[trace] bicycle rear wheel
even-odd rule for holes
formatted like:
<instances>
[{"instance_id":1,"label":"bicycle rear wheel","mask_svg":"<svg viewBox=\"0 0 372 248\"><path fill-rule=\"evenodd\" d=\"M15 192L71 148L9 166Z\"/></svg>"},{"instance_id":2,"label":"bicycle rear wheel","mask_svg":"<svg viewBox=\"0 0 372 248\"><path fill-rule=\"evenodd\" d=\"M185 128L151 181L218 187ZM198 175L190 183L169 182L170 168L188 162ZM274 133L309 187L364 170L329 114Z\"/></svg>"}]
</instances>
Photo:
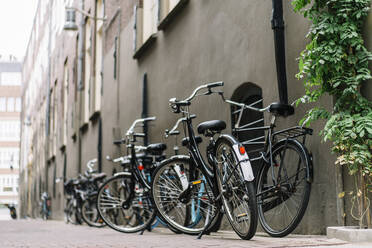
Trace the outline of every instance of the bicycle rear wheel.
<instances>
[{"instance_id":1,"label":"bicycle rear wheel","mask_svg":"<svg viewBox=\"0 0 372 248\"><path fill-rule=\"evenodd\" d=\"M175 157L164 161L160 164L154 172L152 184L152 197L158 212L163 220L170 226L177 230L187 234L196 235L203 231L207 222L216 220L215 216L219 211L219 207L214 204L214 198L213 193L204 176L201 171L190 163L190 159L183 157ZM210 226L214 226L212 222Z\"/></svg>"},{"instance_id":2,"label":"bicycle rear wheel","mask_svg":"<svg viewBox=\"0 0 372 248\"><path fill-rule=\"evenodd\" d=\"M234 151L232 142L228 139L220 138L216 143L216 152L215 156L218 162L217 171L218 169L217 178L217 183L222 194L222 201L226 214L227 218L235 232L243 239L247 240L252 238L256 231L258 220L257 208L254 184L254 182L245 181L241 169L239 165L239 161Z\"/></svg>"},{"instance_id":3,"label":"bicycle rear wheel","mask_svg":"<svg viewBox=\"0 0 372 248\"><path fill-rule=\"evenodd\" d=\"M145 191L140 184L135 182L130 175L121 174L113 177L106 181L99 189L97 199L97 208L100 215L105 223L116 231L127 233L131 233L141 231L151 224L156 216L154 208L149 197L149 192L145 192Z\"/></svg>"},{"instance_id":4,"label":"bicycle rear wheel","mask_svg":"<svg viewBox=\"0 0 372 248\"><path fill-rule=\"evenodd\" d=\"M311 188L311 184L307 179L307 174L310 170L309 157L305 148L298 142L290 139L286 141L284 140L274 145L272 153L273 167L265 163L259 175L257 190L258 211L261 225L268 234L274 237L283 237L291 233L297 227L304 215L308 204Z\"/></svg>"}]
</instances>

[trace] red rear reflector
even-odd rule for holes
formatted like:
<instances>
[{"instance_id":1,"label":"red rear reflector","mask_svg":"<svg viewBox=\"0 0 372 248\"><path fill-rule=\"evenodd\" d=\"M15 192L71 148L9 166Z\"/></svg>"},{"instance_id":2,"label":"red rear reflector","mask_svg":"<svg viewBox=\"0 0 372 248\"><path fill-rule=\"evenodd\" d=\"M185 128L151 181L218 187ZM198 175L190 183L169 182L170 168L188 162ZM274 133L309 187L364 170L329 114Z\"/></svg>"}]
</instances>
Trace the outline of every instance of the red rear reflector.
<instances>
[{"instance_id":1,"label":"red rear reflector","mask_svg":"<svg viewBox=\"0 0 372 248\"><path fill-rule=\"evenodd\" d=\"M141 172L144 168L144 167L141 163L139 166L138 164L138 168Z\"/></svg>"},{"instance_id":2,"label":"red rear reflector","mask_svg":"<svg viewBox=\"0 0 372 248\"><path fill-rule=\"evenodd\" d=\"M241 155L245 154L246 151L244 146L240 146L239 149L239 151Z\"/></svg>"}]
</instances>

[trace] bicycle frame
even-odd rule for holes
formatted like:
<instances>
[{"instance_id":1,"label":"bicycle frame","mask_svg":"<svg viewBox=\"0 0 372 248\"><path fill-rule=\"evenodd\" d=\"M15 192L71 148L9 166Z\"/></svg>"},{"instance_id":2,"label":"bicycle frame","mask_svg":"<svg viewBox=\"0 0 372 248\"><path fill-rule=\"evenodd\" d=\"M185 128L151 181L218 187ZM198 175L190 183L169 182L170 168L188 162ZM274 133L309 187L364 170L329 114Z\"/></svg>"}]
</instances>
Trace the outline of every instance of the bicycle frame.
<instances>
[{"instance_id":1,"label":"bicycle frame","mask_svg":"<svg viewBox=\"0 0 372 248\"><path fill-rule=\"evenodd\" d=\"M306 135L308 134L312 135L313 130L302 126L295 126L277 131L275 131L276 123L276 116L274 115L271 116L270 124L265 126L259 127L250 127L257 123L264 122L263 118L246 124L240 127L240 124L243 113L245 109L249 109L255 111L261 112L268 111L270 106L262 109L257 108L253 107L253 106L262 102L262 99L251 104L247 105L240 103L235 102L230 100L224 99L222 93L219 93L224 101L232 105L238 106L241 108L232 113L235 114L239 113L238 119L233 129L233 134L237 134L238 132L263 130L264 132L267 131L266 135L258 137L248 140L242 142L242 144L247 146L260 144L263 145L263 149L247 151L247 153L251 153L256 152L261 150L261 154L259 157L251 158L250 157L250 161L262 160L261 166L259 170L259 174L264 168L264 163L268 163L272 169L274 165L272 153L273 144L276 143L276 137L282 137L281 141L282 140L288 141L288 139L297 139L302 136L301 144L305 146L306 139ZM271 170L273 183L275 186L277 182L274 170ZM312 173L309 171L307 171L307 180L312 182ZM277 174L280 175L282 167L281 165ZM259 196L267 192L265 191L256 195Z\"/></svg>"},{"instance_id":2,"label":"bicycle frame","mask_svg":"<svg viewBox=\"0 0 372 248\"><path fill-rule=\"evenodd\" d=\"M186 119L184 123L185 123L187 130L185 130L185 136L190 138L189 139L189 152L191 160L192 165L197 167L197 168L201 169L202 173L208 177L205 178L213 193L216 198L219 194L215 186L216 184L215 177L216 169L214 164L212 165L213 167L213 171L210 170L206 164L201 154L197 143L195 137L195 135L192 124L192 119L190 116L189 112L189 108L187 105L185 113L183 113L187 115L185 117Z\"/></svg>"}]
</instances>

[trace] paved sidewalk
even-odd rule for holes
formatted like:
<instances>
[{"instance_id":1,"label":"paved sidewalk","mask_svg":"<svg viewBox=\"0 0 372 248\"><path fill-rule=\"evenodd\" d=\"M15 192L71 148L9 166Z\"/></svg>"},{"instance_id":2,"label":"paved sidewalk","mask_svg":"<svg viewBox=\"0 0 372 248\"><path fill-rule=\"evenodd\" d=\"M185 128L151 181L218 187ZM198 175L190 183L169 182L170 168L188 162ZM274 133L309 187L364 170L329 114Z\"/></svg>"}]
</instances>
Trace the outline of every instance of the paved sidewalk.
<instances>
[{"instance_id":1,"label":"paved sidewalk","mask_svg":"<svg viewBox=\"0 0 372 248\"><path fill-rule=\"evenodd\" d=\"M66 224L61 221L23 220L15 221L0 221L0 248L26 247L31 248L41 247L50 248L54 247L79 248L114 247L122 248L159 247L180 247L184 248L191 247L245 247L275 247L279 248L290 247L340 247L344 248L359 247L372 247L372 244L365 244L351 245L336 239L328 239L324 236L315 236L291 235L285 238L274 238L268 237L263 234L257 234L252 240L248 241L242 240L232 232L224 231L208 236L206 235L200 240L196 240L196 236L180 235L175 234L164 228L158 228L151 232L145 232L142 236L138 234L123 234L112 230L108 228L93 228L86 226L78 226Z\"/></svg>"}]
</instances>

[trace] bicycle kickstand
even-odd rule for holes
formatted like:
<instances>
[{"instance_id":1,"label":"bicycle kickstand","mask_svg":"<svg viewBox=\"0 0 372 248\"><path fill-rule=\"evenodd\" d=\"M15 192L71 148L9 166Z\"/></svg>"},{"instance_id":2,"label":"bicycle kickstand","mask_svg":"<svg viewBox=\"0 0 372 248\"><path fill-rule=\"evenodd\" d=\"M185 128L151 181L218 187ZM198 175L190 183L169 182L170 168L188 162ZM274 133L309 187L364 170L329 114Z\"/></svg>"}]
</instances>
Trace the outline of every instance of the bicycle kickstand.
<instances>
[{"instance_id":1,"label":"bicycle kickstand","mask_svg":"<svg viewBox=\"0 0 372 248\"><path fill-rule=\"evenodd\" d=\"M211 218L212 219L208 221L201 232L199 234L197 238L197 239L201 239L202 237L206 232L206 230L208 230L214 219L215 218L216 218L218 214L217 214Z\"/></svg>"}]
</instances>

